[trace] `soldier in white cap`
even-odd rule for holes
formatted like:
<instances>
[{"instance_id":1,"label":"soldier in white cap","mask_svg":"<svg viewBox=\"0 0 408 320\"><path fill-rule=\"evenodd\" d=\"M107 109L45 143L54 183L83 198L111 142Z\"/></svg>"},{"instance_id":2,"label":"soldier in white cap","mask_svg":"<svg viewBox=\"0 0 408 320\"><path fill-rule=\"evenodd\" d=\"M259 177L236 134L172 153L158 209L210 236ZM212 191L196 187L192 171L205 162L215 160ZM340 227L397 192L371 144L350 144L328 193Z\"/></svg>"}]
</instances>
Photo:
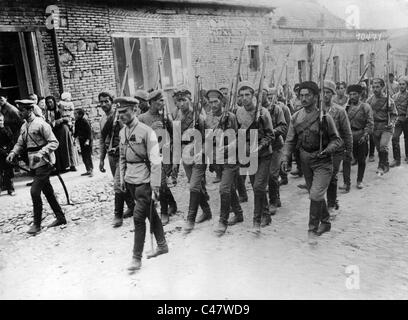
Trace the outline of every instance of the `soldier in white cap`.
<instances>
[{"instance_id":1,"label":"soldier in white cap","mask_svg":"<svg viewBox=\"0 0 408 320\"><path fill-rule=\"evenodd\" d=\"M156 134L152 128L140 122L136 116L137 99L130 97L120 97L113 100L117 105L119 115L121 122L125 125L120 132L120 183L122 191L128 190L132 196L136 203L133 215L135 226L133 256L131 264L128 269L132 271L140 269L145 239L146 229L145 219L148 218L157 243L157 249L147 255L148 259L168 252L168 248L161 221L158 215L153 201L159 197L159 193L161 182L161 160L159 146Z\"/></svg>"},{"instance_id":2,"label":"soldier in white cap","mask_svg":"<svg viewBox=\"0 0 408 320\"><path fill-rule=\"evenodd\" d=\"M55 196L54 191L49 179L51 172L54 171L55 157L54 151L58 148L59 144L57 139L53 133L50 125L42 118L34 115L34 102L28 99L16 101L22 117L26 121L22 126L20 135L16 144L8 156L6 161L12 162L16 155L21 154L25 149L28 153L29 165L34 174L34 178L30 191L33 204L34 218L34 223L27 232L32 235L40 232L41 228L42 215L43 205L41 197L41 192L43 192L53 211L57 219L49 225L48 228L66 224L66 220L63 212Z\"/></svg>"}]
</instances>

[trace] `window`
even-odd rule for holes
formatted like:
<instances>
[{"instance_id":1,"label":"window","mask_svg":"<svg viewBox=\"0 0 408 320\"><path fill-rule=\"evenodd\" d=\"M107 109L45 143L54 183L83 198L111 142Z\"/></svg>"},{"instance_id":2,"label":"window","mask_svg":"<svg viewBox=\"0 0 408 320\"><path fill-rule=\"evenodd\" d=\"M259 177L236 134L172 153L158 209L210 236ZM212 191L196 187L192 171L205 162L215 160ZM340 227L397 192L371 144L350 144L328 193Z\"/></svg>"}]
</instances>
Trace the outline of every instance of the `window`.
<instances>
[{"instance_id":1,"label":"window","mask_svg":"<svg viewBox=\"0 0 408 320\"><path fill-rule=\"evenodd\" d=\"M300 60L299 62L298 60L298 65L299 79L299 83L300 83L306 80L306 61L304 60Z\"/></svg>"},{"instance_id":2,"label":"window","mask_svg":"<svg viewBox=\"0 0 408 320\"><path fill-rule=\"evenodd\" d=\"M157 38L148 37L144 38L133 38L113 37L117 79L117 85L121 94L134 95L135 91L139 89L155 89L160 86L164 89L170 89L183 84L188 84L187 39L167 37ZM161 63L161 84L159 80L159 60Z\"/></svg>"},{"instance_id":3,"label":"window","mask_svg":"<svg viewBox=\"0 0 408 320\"><path fill-rule=\"evenodd\" d=\"M364 58L364 54L360 54L359 69L360 70L359 73L360 77L364 72L365 67Z\"/></svg>"},{"instance_id":4,"label":"window","mask_svg":"<svg viewBox=\"0 0 408 320\"><path fill-rule=\"evenodd\" d=\"M334 82L339 82L340 80L340 67L339 58L338 56L334 56L333 59L333 76Z\"/></svg>"},{"instance_id":5,"label":"window","mask_svg":"<svg viewBox=\"0 0 408 320\"><path fill-rule=\"evenodd\" d=\"M371 78L374 78L375 76L375 53L371 53L370 55L370 59L369 63L370 63L369 71L369 75L367 75Z\"/></svg>"},{"instance_id":6,"label":"window","mask_svg":"<svg viewBox=\"0 0 408 320\"><path fill-rule=\"evenodd\" d=\"M259 71L260 69L260 63L259 50L259 46L257 45L250 45L248 46L249 54L249 67L250 71Z\"/></svg>"}]
</instances>

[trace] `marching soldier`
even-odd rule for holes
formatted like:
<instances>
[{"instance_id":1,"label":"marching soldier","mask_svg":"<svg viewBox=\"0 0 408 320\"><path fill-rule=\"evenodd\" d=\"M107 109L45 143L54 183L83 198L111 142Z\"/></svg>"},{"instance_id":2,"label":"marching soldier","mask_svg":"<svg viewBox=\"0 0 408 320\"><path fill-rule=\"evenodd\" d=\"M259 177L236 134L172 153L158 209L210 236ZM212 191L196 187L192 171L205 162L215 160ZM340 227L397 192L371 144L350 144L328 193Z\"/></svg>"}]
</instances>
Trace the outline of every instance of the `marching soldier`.
<instances>
[{"instance_id":1,"label":"marching soldier","mask_svg":"<svg viewBox=\"0 0 408 320\"><path fill-rule=\"evenodd\" d=\"M331 179L333 170L332 165L332 155L341 144L341 140L339 136L333 120L329 114L324 115L322 125L319 124L319 110L318 103L319 89L316 83L311 81L307 81L300 84L300 99L304 108L293 115L287 136L284 149L284 160L281 167L286 171L290 157L297 145L299 146L301 162L304 175L310 195L309 227L308 231L320 235L330 230L331 227L330 218L325 199L325 195ZM322 149L320 152L320 130L322 130Z\"/></svg>"},{"instance_id":2,"label":"marching soldier","mask_svg":"<svg viewBox=\"0 0 408 320\"><path fill-rule=\"evenodd\" d=\"M344 108L346 105L348 100L348 96L344 93L346 93L347 84L343 81L336 83L336 90L335 95L332 100L334 104L338 105Z\"/></svg>"},{"instance_id":3,"label":"marching soldier","mask_svg":"<svg viewBox=\"0 0 408 320\"><path fill-rule=\"evenodd\" d=\"M128 190L136 204L134 210L134 223L135 227L134 238L133 258L128 270L133 271L141 268L141 262L145 239L146 227L145 219L148 218L157 243L157 247L155 251L147 255L148 259L168 252L168 248L164 233L162 224L155 208L153 196L155 199L159 193L161 177L161 160L159 146L156 134L153 129L142 123L137 118L135 112L138 103L137 99L129 97L121 97L115 99L115 101L121 122L125 125L120 132L120 184L122 191Z\"/></svg>"},{"instance_id":4,"label":"marching soldier","mask_svg":"<svg viewBox=\"0 0 408 320\"><path fill-rule=\"evenodd\" d=\"M374 95L370 97L366 102L370 105L373 111L374 125L373 137L376 148L379 155L379 161L377 173L379 176L389 171L388 149L388 145L393 135L393 130L397 117L397 111L394 103L391 99L387 102L387 97L382 93L385 86L384 80L380 78L373 79L373 91Z\"/></svg>"},{"instance_id":5,"label":"marching soldier","mask_svg":"<svg viewBox=\"0 0 408 320\"><path fill-rule=\"evenodd\" d=\"M408 108L408 93L407 89L408 83L408 77L405 76L400 78L399 85L400 91L393 96L394 101L397 109L398 114L398 118L395 125L394 133L392 139L392 145L394 161L391 163L390 167L400 166L401 162L401 153L399 140L402 133L404 134L405 156L405 161L408 162L408 122L407 118Z\"/></svg>"},{"instance_id":6,"label":"marching soldier","mask_svg":"<svg viewBox=\"0 0 408 320\"><path fill-rule=\"evenodd\" d=\"M353 143L353 155L356 160L358 165L357 176L357 188L362 190L363 186L362 183L366 166L366 160L368 153L368 146L369 136L372 132L374 124L372 109L367 103L360 101L360 97L362 93L363 87L357 84L358 85L350 85L347 89L347 93L349 97L348 103L346 109L352 131ZM350 181L351 161L351 156L345 156L343 164L343 172L344 186L339 188L346 190L347 193L350 189L351 179Z\"/></svg>"},{"instance_id":7,"label":"marching soldier","mask_svg":"<svg viewBox=\"0 0 408 320\"><path fill-rule=\"evenodd\" d=\"M165 143L170 143L167 138L171 139L172 131L172 122L164 113L164 105L165 103L163 93L160 89L149 93L148 101L151 107L144 113L138 116L140 122L145 124L152 128L155 132L157 137L161 137ZM177 205L172 193L167 184L167 177L171 174L172 166L170 159L163 159L161 177L160 198L161 218L163 226L169 223L169 217L177 212ZM163 130L167 131L168 135L164 136ZM164 160L168 161L166 164Z\"/></svg>"},{"instance_id":8,"label":"marching soldier","mask_svg":"<svg viewBox=\"0 0 408 320\"><path fill-rule=\"evenodd\" d=\"M282 157L282 150L284 143L284 137L286 137L288 127L283 110L282 105L286 106L282 103L277 103L274 99L274 95L270 93L270 89L266 98L267 102L267 110L269 111L271 118L273 127L274 139L271 144L272 148L272 154L270 166L268 186L269 198L269 214L274 215L280 205L279 175ZM261 227L267 225L271 222L270 217L266 216L266 219L261 223Z\"/></svg>"},{"instance_id":9,"label":"marching soldier","mask_svg":"<svg viewBox=\"0 0 408 320\"><path fill-rule=\"evenodd\" d=\"M12 162L16 155L21 154L25 149L28 153L29 165L34 174L34 179L32 183L30 192L33 204L34 223L26 233L33 234L39 233L41 229L42 213L43 205L41 197L41 192L43 192L53 211L57 219L49 225L48 228L66 224L66 220L63 212L55 196L54 191L49 179L51 173L55 169L53 165L56 160L54 152L59 146L58 141L52 131L52 127L40 117L35 116L34 111L34 101L28 100L16 100L22 117L26 122L22 125L20 135L16 144L6 159L8 162Z\"/></svg>"},{"instance_id":10,"label":"marching soldier","mask_svg":"<svg viewBox=\"0 0 408 320\"><path fill-rule=\"evenodd\" d=\"M239 165L233 154L236 156L236 141L238 128L235 115L231 112L225 113L223 111L226 101L221 92L215 89L207 91L207 98L211 107L211 111L206 118L207 126L214 130L215 139L217 139L219 134L228 130L234 131L235 135L235 140L231 141L229 140L230 136L224 138L224 143L227 141L228 144L223 145L223 151L216 150L216 157L214 157L216 161L221 157L225 164L216 164L220 169L221 175L221 179L219 188L221 204L220 207L220 218L218 227L215 231L218 236L222 236L225 232L227 228L230 209L231 206L237 220L243 221L243 212L239 202L239 200L235 186L236 179L239 174ZM236 161L230 161L231 157Z\"/></svg>"},{"instance_id":11,"label":"marching soldier","mask_svg":"<svg viewBox=\"0 0 408 320\"><path fill-rule=\"evenodd\" d=\"M106 92L101 92L98 96L99 103L105 114L101 117L100 124L101 133L100 140L100 161L99 168L101 172L105 172L104 165L106 154L108 154L109 163L112 175L114 179L114 191L115 195L114 206L114 214L113 227L120 227L123 223L123 218L127 218L132 216L135 205L129 192L123 193L120 187L119 156L119 133L123 126L123 125L118 119L117 112L114 111L113 106L113 99L112 95ZM124 205L125 201L128 207L128 208L124 214Z\"/></svg>"},{"instance_id":12,"label":"marching soldier","mask_svg":"<svg viewBox=\"0 0 408 320\"><path fill-rule=\"evenodd\" d=\"M189 164L183 158L183 164L189 184L190 193L189 206L186 224L184 227L184 233L187 234L192 231L196 223L201 223L212 218L212 213L208 203L209 197L206 188L206 183L205 174L207 166L203 160L202 163L196 163L192 160ZM205 137L205 132L206 127L204 115L197 113L196 123L194 123L194 118L193 107L191 99L191 92L187 89L183 88L183 89L175 92L174 96L177 104L180 110L179 117L181 124L181 135L189 129L193 129L195 128L200 131L202 137ZM182 141L182 151L187 147L189 148L195 143L190 141ZM200 206L203 212L201 216L196 219L198 208Z\"/></svg>"},{"instance_id":13,"label":"marching soldier","mask_svg":"<svg viewBox=\"0 0 408 320\"><path fill-rule=\"evenodd\" d=\"M327 191L327 204L329 212L334 209L338 210L339 207L337 197L337 176L340 166L340 165L344 158L350 159L351 158L353 142L350 124L345 108L334 103L332 101L333 96L335 95L336 89L335 83L329 80L324 80L324 112L332 117L340 137L343 141L343 146L339 148L334 152L332 157L333 167L333 173Z\"/></svg>"},{"instance_id":14,"label":"marching soldier","mask_svg":"<svg viewBox=\"0 0 408 320\"><path fill-rule=\"evenodd\" d=\"M258 167L255 173L250 174L250 179L254 194L254 206L253 229L254 233L260 233L261 221L270 222L270 215L265 212L264 208L267 207L267 193L266 189L268 184L270 166L272 155L272 151L271 144L274 138L272 121L268 110L263 107L259 111L260 116L257 120L257 114L256 105L254 105L254 96L255 90L253 84L248 81L244 81L238 84L238 93L241 99L243 107L238 108L236 115L239 129L243 129L247 130L247 153L249 148L249 130L253 129L258 131ZM267 226L267 223L262 224Z\"/></svg>"}]
</instances>

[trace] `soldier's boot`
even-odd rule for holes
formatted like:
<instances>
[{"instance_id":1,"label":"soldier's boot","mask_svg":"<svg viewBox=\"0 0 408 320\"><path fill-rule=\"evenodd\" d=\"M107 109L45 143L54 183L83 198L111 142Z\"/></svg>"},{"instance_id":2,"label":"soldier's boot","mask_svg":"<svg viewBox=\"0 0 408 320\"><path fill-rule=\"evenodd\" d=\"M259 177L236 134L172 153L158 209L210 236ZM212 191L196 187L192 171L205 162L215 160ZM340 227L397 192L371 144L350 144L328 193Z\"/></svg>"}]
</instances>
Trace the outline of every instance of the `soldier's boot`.
<instances>
[{"instance_id":1,"label":"soldier's boot","mask_svg":"<svg viewBox=\"0 0 408 320\"><path fill-rule=\"evenodd\" d=\"M124 201L124 194L122 193L115 193L114 204L114 218L112 224L114 228L120 227L123 223L123 219Z\"/></svg>"},{"instance_id":2,"label":"soldier's boot","mask_svg":"<svg viewBox=\"0 0 408 320\"><path fill-rule=\"evenodd\" d=\"M230 202L232 211L234 214L234 218L235 224L243 221L243 211L239 201L239 198L236 191L234 189L231 193L231 200ZM232 221L232 219L229 219L227 223L227 225L230 225L230 221Z\"/></svg>"},{"instance_id":3,"label":"soldier's boot","mask_svg":"<svg viewBox=\"0 0 408 320\"><path fill-rule=\"evenodd\" d=\"M35 224L33 224L26 233L34 235L40 232L41 231L41 227Z\"/></svg>"},{"instance_id":4,"label":"soldier's boot","mask_svg":"<svg viewBox=\"0 0 408 320\"><path fill-rule=\"evenodd\" d=\"M279 186L279 184L275 181L271 179L270 179L268 188L269 198L269 214L271 215L275 215L278 207L277 200L277 194ZM265 219L268 221L270 220L270 216L269 215L269 219ZM262 227L262 222L261 225Z\"/></svg>"},{"instance_id":5,"label":"soldier's boot","mask_svg":"<svg viewBox=\"0 0 408 320\"><path fill-rule=\"evenodd\" d=\"M197 218L196 223L201 223L208 220L212 219L212 214L211 209L208 203L209 198L208 194L203 194L201 197L200 202L199 204L202 210L202 214Z\"/></svg>"},{"instance_id":6,"label":"soldier's boot","mask_svg":"<svg viewBox=\"0 0 408 320\"><path fill-rule=\"evenodd\" d=\"M384 173L385 173L389 172L390 167L389 162L389 156L388 151L384 151L383 160Z\"/></svg>"},{"instance_id":7,"label":"soldier's boot","mask_svg":"<svg viewBox=\"0 0 408 320\"><path fill-rule=\"evenodd\" d=\"M133 256L130 266L128 268L129 271L135 271L140 269L142 265L141 259L139 258L134 258Z\"/></svg>"},{"instance_id":8,"label":"soldier's boot","mask_svg":"<svg viewBox=\"0 0 408 320\"><path fill-rule=\"evenodd\" d=\"M267 202L266 195L262 193L255 193L254 196L254 216L252 232L257 235L260 233L260 229L261 225L262 217L266 211L265 208L267 206Z\"/></svg>"},{"instance_id":9,"label":"soldier's boot","mask_svg":"<svg viewBox=\"0 0 408 320\"><path fill-rule=\"evenodd\" d=\"M34 235L41 231L42 213L42 204L41 207L38 208L34 207L34 211L33 224L29 229L27 232L29 234Z\"/></svg>"},{"instance_id":10,"label":"soldier's boot","mask_svg":"<svg viewBox=\"0 0 408 320\"><path fill-rule=\"evenodd\" d=\"M393 160L390 165L390 168L393 168L401 165L401 161L399 160Z\"/></svg>"},{"instance_id":11,"label":"soldier's boot","mask_svg":"<svg viewBox=\"0 0 408 320\"><path fill-rule=\"evenodd\" d=\"M280 188L278 188L276 194L276 203L278 208L282 207L280 196Z\"/></svg>"},{"instance_id":12,"label":"soldier's boot","mask_svg":"<svg viewBox=\"0 0 408 320\"><path fill-rule=\"evenodd\" d=\"M124 218L126 219L127 218L133 217L134 210L135 206L135 202L132 197L129 191L126 191L125 195L124 193L124 199L127 205L127 210L124 212L123 217Z\"/></svg>"},{"instance_id":13,"label":"soldier's boot","mask_svg":"<svg viewBox=\"0 0 408 320\"><path fill-rule=\"evenodd\" d=\"M392 139L392 147L393 157L394 159L390 165L391 168L398 166L400 166L401 162L401 153L399 143L399 138L398 140L394 139Z\"/></svg>"},{"instance_id":14,"label":"soldier's boot","mask_svg":"<svg viewBox=\"0 0 408 320\"><path fill-rule=\"evenodd\" d=\"M311 200L310 204L309 215L308 232L311 233L311 232L314 233L318 230L319 224L319 219L321 206L320 202L312 200Z\"/></svg>"},{"instance_id":15,"label":"soldier's boot","mask_svg":"<svg viewBox=\"0 0 408 320\"><path fill-rule=\"evenodd\" d=\"M177 204L171 191L168 188L167 193L167 198L169 207L168 212L169 216L171 216L177 213Z\"/></svg>"},{"instance_id":16,"label":"soldier's boot","mask_svg":"<svg viewBox=\"0 0 408 320\"><path fill-rule=\"evenodd\" d=\"M326 232L330 231L331 229L330 217L325 200L323 200L319 202L320 206L320 224L316 233L319 236Z\"/></svg>"},{"instance_id":17,"label":"soldier's boot","mask_svg":"<svg viewBox=\"0 0 408 320\"><path fill-rule=\"evenodd\" d=\"M260 227L262 227L262 228L267 226L271 224L272 220L271 218L271 214L267 213L264 212L261 219Z\"/></svg>"},{"instance_id":18,"label":"soldier's boot","mask_svg":"<svg viewBox=\"0 0 408 320\"><path fill-rule=\"evenodd\" d=\"M236 214L235 212L234 216L231 217L228 221L228 226L232 226L238 223L240 223L244 221L243 216L243 214Z\"/></svg>"},{"instance_id":19,"label":"soldier's boot","mask_svg":"<svg viewBox=\"0 0 408 320\"><path fill-rule=\"evenodd\" d=\"M160 255L168 253L169 251L167 243L159 245L158 245L154 252L149 253L146 255L147 259L148 259L159 256Z\"/></svg>"},{"instance_id":20,"label":"soldier's boot","mask_svg":"<svg viewBox=\"0 0 408 320\"><path fill-rule=\"evenodd\" d=\"M225 232L227 228L227 224L229 216L231 205L231 194L227 193L221 193L220 196L221 203L220 206L220 218L218 226L215 232L218 236L222 236Z\"/></svg>"},{"instance_id":21,"label":"soldier's boot","mask_svg":"<svg viewBox=\"0 0 408 320\"><path fill-rule=\"evenodd\" d=\"M55 215L56 215L56 219L46 227L49 228L50 228L62 225L65 225L67 222L65 218L65 216L63 212L56 212Z\"/></svg>"},{"instance_id":22,"label":"soldier's boot","mask_svg":"<svg viewBox=\"0 0 408 320\"><path fill-rule=\"evenodd\" d=\"M333 183L330 183L327 190L327 205L329 212L331 212L335 209L336 205L337 197L337 185Z\"/></svg>"},{"instance_id":23,"label":"soldier's boot","mask_svg":"<svg viewBox=\"0 0 408 320\"><path fill-rule=\"evenodd\" d=\"M164 194L163 197L161 195L160 200L160 208L161 212L160 213L161 221L163 226L167 225L169 222L168 205L167 199Z\"/></svg>"},{"instance_id":24,"label":"soldier's boot","mask_svg":"<svg viewBox=\"0 0 408 320\"><path fill-rule=\"evenodd\" d=\"M202 194L199 192L190 192L189 208L188 211L187 219L186 223L184 227L184 232L185 234L189 233L193 230L198 209L199 204Z\"/></svg>"}]
</instances>

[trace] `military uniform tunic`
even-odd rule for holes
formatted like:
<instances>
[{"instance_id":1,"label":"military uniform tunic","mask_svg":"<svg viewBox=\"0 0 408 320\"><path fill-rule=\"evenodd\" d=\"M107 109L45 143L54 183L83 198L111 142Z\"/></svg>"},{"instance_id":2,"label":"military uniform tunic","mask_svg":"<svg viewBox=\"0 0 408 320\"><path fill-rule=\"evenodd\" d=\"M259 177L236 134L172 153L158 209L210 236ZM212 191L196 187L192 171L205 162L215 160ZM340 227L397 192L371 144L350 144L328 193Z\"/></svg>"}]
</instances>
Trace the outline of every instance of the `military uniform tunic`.
<instances>
[{"instance_id":1,"label":"military uniform tunic","mask_svg":"<svg viewBox=\"0 0 408 320\"><path fill-rule=\"evenodd\" d=\"M399 141L402 133L404 134L405 156L408 160L408 122L407 118L408 108L408 91L404 92L399 92L392 97L394 101L397 109L398 114L398 118L395 125L394 132L392 140L393 154L395 160L400 162L401 158L401 154Z\"/></svg>"},{"instance_id":2,"label":"military uniform tunic","mask_svg":"<svg viewBox=\"0 0 408 320\"><path fill-rule=\"evenodd\" d=\"M147 217L150 221L151 227L159 247L165 246L166 242L162 224L155 207L152 203L152 187L160 187L161 183L161 160L158 141L154 130L148 126L142 123L135 117L129 125L125 125L120 132L120 178L122 183L125 182L126 186L136 203L134 210L134 222L135 226L134 239L133 257L141 260L143 251L146 231L146 226L145 221Z\"/></svg>"},{"instance_id":3,"label":"military uniform tunic","mask_svg":"<svg viewBox=\"0 0 408 320\"><path fill-rule=\"evenodd\" d=\"M352 105L348 104L346 107L347 114L349 119L353 138L353 155L356 160L358 165L357 182L362 182L366 166L366 158L368 154L368 140L360 143L360 139L365 135L371 135L373 130L374 123L372 111L371 107L366 103L360 102L356 105ZM351 183L350 175L351 171L351 158L345 158L343 165L343 177L345 185L350 185Z\"/></svg>"}]
</instances>

